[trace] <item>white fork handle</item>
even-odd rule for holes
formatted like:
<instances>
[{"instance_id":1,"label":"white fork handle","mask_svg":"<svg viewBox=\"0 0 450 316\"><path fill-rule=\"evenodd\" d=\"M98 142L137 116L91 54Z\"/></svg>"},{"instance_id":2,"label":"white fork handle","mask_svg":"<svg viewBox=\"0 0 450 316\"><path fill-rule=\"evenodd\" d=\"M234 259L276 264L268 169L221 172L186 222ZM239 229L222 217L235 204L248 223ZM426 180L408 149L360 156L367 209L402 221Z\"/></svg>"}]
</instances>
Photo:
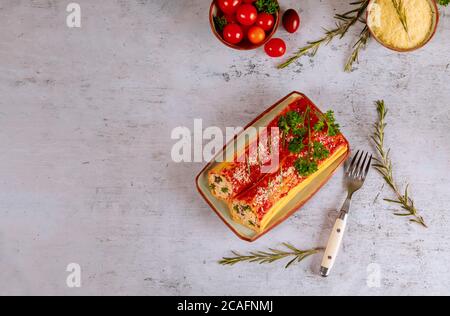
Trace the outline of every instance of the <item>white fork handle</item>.
<instances>
[{"instance_id":1,"label":"white fork handle","mask_svg":"<svg viewBox=\"0 0 450 316\"><path fill-rule=\"evenodd\" d=\"M321 266L320 273L323 277L327 277L334 265L337 256L340 249L344 234L347 223L347 214L341 213L334 226L328 242L322 262Z\"/></svg>"}]
</instances>

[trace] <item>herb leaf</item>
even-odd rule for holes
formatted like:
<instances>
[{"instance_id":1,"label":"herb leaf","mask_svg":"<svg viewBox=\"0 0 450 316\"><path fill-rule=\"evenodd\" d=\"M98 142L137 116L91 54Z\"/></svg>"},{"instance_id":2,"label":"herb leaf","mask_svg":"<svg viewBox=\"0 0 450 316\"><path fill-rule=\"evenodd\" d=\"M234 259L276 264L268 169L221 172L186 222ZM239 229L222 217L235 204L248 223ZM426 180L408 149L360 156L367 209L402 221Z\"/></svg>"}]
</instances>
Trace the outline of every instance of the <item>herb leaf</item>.
<instances>
[{"instance_id":1,"label":"herb leaf","mask_svg":"<svg viewBox=\"0 0 450 316\"><path fill-rule=\"evenodd\" d=\"M295 127L302 123L302 119L299 113L295 111L291 111L286 114L286 118L287 122L290 127Z\"/></svg>"},{"instance_id":2,"label":"herb leaf","mask_svg":"<svg viewBox=\"0 0 450 316\"><path fill-rule=\"evenodd\" d=\"M255 5L258 10L258 12L263 12L271 14L274 14L279 11L280 7L277 1L275 0L257 0L255 4Z\"/></svg>"},{"instance_id":3,"label":"herb leaf","mask_svg":"<svg viewBox=\"0 0 450 316\"><path fill-rule=\"evenodd\" d=\"M313 144L313 158L319 161L328 158L330 154L329 150L321 143L317 141L316 140Z\"/></svg>"},{"instance_id":4,"label":"herb leaf","mask_svg":"<svg viewBox=\"0 0 450 316\"><path fill-rule=\"evenodd\" d=\"M297 159L295 163L295 168L300 176L305 177L311 175L317 171L318 171L318 165L315 161L311 161L310 159L306 157L302 157L302 158Z\"/></svg>"},{"instance_id":5,"label":"herb leaf","mask_svg":"<svg viewBox=\"0 0 450 316\"><path fill-rule=\"evenodd\" d=\"M317 112L317 114L319 117L319 121L315 124L314 129L316 132L321 131L325 128L325 124L327 126L328 130L327 132L329 136L335 136L339 134L340 134L340 127L335 118L334 113L331 109L324 114Z\"/></svg>"},{"instance_id":6,"label":"herb leaf","mask_svg":"<svg viewBox=\"0 0 450 316\"><path fill-rule=\"evenodd\" d=\"M293 134L297 136L302 137L306 135L308 131L306 127L302 126L300 127L293 127L292 130L292 134Z\"/></svg>"},{"instance_id":7,"label":"herb leaf","mask_svg":"<svg viewBox=\"0 0 450 316\"><path fill-rule=\"evenodd\" d=\"M286 137L289 132L290 127L289 126L287 120L285 116L281 116L279 119L278 124L278 126L281 132L282 136L282 144L283 148L285 147Z\"/></svg>"},{"instance_id":8,"label":"herb leaf","mask_svg":"<svg viewBox=\"0 0 450 316\"><path fill-rule=\"evenodd\" d=\"M318 132L321 131L325 128L325 122L324 120L319 120L315 125L314 127L314 131Z\"/></svg>"},{"instance_id":9,"label":"herb leaf","mask_svg":"<svg viewBox=\"0 0 450 316\"><path fill-rule=\"evenodd\" d=\"M448 6L446 5L450 4L450 0L438 0L438 3L443 6Z\"/></svg>"},{"instance_id":10,"label":"herb leaf","mask_svg":"<svg viewBox=\"0 0 450 316\"><path fill-rule=\"evenodd\" d=\"M289 147L288 148L290 152L295 153L300 153L301 151L304 147L303 141L303 137L296 137L289 143Z\"/></svg>"},{"instance_id":11,"label":"herb leaf","mask_svg":"<svg viewBox=\"0 0 450 316\"><path fill-rule=\"evenodd\" d=\"M334 112L331 110L330 110L325 113L325 118L328 128L328 135L331 136L335 136L339 134L340 134L340 127L338 123L336 123Z\"/></svg>"},{"instance_id":12,"label":"herb leaf","mask_svg":"<svg viewBox=\"0 0 450 316\"><path fill-rule=\"evenodd\" d=\"M284 133L288 133L290 128L289 127L287 120L285 116L281 116L279 119L278 124L279 129Z\"/></svg>"},{"instance_id":13,"label":"herb leaf","mask_svg":"<svg viewBox=\"0 0 450 316\"><path fill-rule=\"evenodd\" d=\"M278 126L282 133L283 141L283 148L285 145L285 141L286 137L291 130L292 134L298 137L302 137L306 134L306 130L304 126L304 118L298 112L294 111L290 111L285 115L280 117L278 122Z\"/></svg>"},{"instance_id":14,"label":"herb leaf","mask_svg":"<svg viewBox=\"0 0 450 316\"><path fill-rule=\"evenodd\" d=\"M219 31L223 31L223 30L228 23L227 19L224 16L220 17L216 16L215 18L214 16L214 22L216 27Z\"/></svg>"}]
</instances>

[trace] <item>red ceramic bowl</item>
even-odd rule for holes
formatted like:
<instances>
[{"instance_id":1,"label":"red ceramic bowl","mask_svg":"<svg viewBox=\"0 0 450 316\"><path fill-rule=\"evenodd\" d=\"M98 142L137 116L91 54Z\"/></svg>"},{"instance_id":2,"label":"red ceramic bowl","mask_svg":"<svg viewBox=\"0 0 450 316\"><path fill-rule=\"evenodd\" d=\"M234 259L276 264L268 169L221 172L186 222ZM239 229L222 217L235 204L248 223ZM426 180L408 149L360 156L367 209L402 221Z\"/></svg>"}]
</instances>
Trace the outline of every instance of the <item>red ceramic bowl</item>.
<instances>
[{"instance_id":1,"label":"red ceramic bowl","mask_svg":"<svg viewBox=\"0 0 450 316\"><path fill-rule=\"evenodd\" d=\"M375 33L372 29L369 22L367 24L372 37L383 46L391 50L398 52L411 52L419 49L423 47L428 43L429 43L436 33L440 18L437 4L435 0L428 0L432 8L434 16L433 23L433 28L428 37L423 43L418 46L407 49L403 49L395 47L385 43L377 37ZM366 13L366 21L369 21L370 10L372 6L376 0L371 0L368 5Z\"/></svg>"},{"instance_id":2,"label":"red ceramic bowl","mask_svg":"<svg viewBox=\"0 0 450 316\"><path fill-rule=\"evenodd\" d=\"M266 37L264 41L258 44L253 44L246 38L240 43L235 45L227 42L222 38L221 31L217 30L214 22L214 18L219 14L220 10L215 0L211 4L209 16L210 24L212 31L219 41L225 45L231 48L238 50L252 50L260 47L264 45L273 37L277 30L279 26L280 20L280 10L275 15L275 22L274 26L272 30L269 34L266 31Z\"/></svg>"}]
</instances>

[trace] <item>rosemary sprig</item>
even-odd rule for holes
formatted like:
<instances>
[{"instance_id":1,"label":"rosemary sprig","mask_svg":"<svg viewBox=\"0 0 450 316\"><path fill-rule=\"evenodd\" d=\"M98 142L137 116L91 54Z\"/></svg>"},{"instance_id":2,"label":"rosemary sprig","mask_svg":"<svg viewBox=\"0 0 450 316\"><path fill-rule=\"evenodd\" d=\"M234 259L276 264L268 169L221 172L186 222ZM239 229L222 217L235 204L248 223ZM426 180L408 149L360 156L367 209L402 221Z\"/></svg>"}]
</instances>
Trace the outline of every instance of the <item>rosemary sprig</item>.
<instances>
[{"instance_id":1,"label":"rosemary sprig","mask_svg":"<svg viewBox=\"0 0 450 316\"><path fill-rule=\"evenodd\" d=\"M402 0L392 0L393 5L401 22L406 33L408 33L408 23L407 19L406 10L405 8Z\"/></svg>"},{"instance_id":2,"label":"rosemary sprig","mask_svg":"<svg viewBox=\"0 0 450 316\"><path fill-rule=\"evenodd\" d=\"M285 267L286 269L294 263L299 262L310 256L318 253L324 250L321 248L317 248L303 251L287 243L281 244L288 249L286 251L269 248L269 251L261 251L251 252L247 255L242 255L237 252L233 251L234 257L225 257L221 259L218 263L222 265L234 265L241 262L247 262L263 264L268 263L272 263L279 260L290 257L294 257L287 264Z\"/></svg>"},{"instance_id":3,"label":"rosemary sprig","mask_svg":"<svg viewBox=\"0 0 450 316\"><path fill-rule=\"evenodd\" d=\"M281 69L285 68L289 66L298 59L304 55L308 54L312 57L316 55L321 45L325 43L327 46L333 39L333 38L342 33L342 29L340 25L337 25L337 27L331 30L325 30L325 36L317 41L310 42L305 46L301 48L292 56L285 62L280 65L276 68Z\"/></svg>"},{"instance_id":4,"label":"rosemary sprig","mask_svg":"<svg viewBox=\"0 0 450 316\"><path fill-rule=\"evenodd\" d=\"M348 31L355 23L359 21L364 22L361 19L368 5L369 0L359 0L361 1L351 2L350 5L359 6L343 14L336 14L335 17L338 21L334 29L325 29L325 36L320 39L316 41L310 42L305 46L301 48L291 57L285 62L281 64L276 68L282 69L287 67L301 57L307 54L310 54L310 56L315 56L322 44L328 45L334 38L338 36L342 38L346 35Z\"/></svg>"},{"instance_id":5,"label":"rosemary sprig","mask_svg":"<svg viewBox=\"0 0 450 316\"><path fill-rule=\"evenodd\" d=\"M362 32L361 31L360 37L356 44L354 45L354 49L345 66L345 71L347 72L351 72L353 68L353 64L356 62L359 63L359 55L360 51L366 47L371 35L368 26L366 25Z\"/></svg>"},{"instance_id":6,"label":"rosemary sprig","mask_svg":"<svg viewBox=\"0 0 450 316\"><path fill-rule=\"evenodd\" d=\"M366 21L362 20L362 17L366 11L367 8L370 1L371 0L359 0L361 1L350 2L350 5L355 6L359 6L354 9L347 12L343 14L337 14L335 15L335 19L337 19L344 23L344 29L341 38L343 38L350 28L352 26L358 21L365 23L365 22Z\"/></svg>"},{"instance_id":7,"label":"rosemary sprig","mask_svg":"<svg viewBox=\"0 0 450 316\"><path fill-rule=\"evenodd\" d=\"M381 100L376 102L378 115L378 122L374 124L375 130L372 140L374 141L379 157L375 158L375 162L373 166L382 176L386 182L396 195L396 199L384 199L385 201L399 205L403 209L403 213L394 213L395 216L410 217L410 221L421 225L426 228L428 228L422 216L419 215L414 203L414 202L409 195L409 185L406 186L404 193L400 190L393 177L393 173L392 162L389 155L390 153L390 149L386 150L384 147L385 129L386 125L385 120L387 113L384 101Z\"/></svg>"}]
</instances>

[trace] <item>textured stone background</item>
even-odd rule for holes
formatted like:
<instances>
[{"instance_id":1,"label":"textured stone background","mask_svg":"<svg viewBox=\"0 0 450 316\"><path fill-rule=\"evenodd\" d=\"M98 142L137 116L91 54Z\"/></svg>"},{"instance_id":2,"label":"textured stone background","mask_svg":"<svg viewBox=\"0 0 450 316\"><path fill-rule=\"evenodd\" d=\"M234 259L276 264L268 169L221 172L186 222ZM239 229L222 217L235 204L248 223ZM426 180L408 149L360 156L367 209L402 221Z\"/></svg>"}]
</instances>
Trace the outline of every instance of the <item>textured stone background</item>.
<instances>
[{"instance_id":1,"label":"textured stone background","mask_svg":"<svg viewBox=\"0 0 450 316\"><path fill-rule=\"evenodd\" d=\"M250 295L351 294L370 295L449 294L449 285L450 145L449 141L450 105L450 9L445 10L436 37L425 49L409 54L392 53L372 41L363 55L357 71L347 75L341 69L351 49L352 35L321 50L315 59L305 58L288 70L275 70L276 61L267 58L262 51L236 52L222 46L210 32L207 15L209 0L166 1L126 0L78 0L82 8L82 29L70 29L65 25L67 1L47 0L2 0L0 8L0 294L145 294ZM204 164L174 164L170 157L172 128L183 125L192 128L194 118L203 118L205 126L243 126L259 113L292 90L302 91L323 108L334 108L343 130L354 148L370 149L368 138L376 115L373 101L384 97L390 109L387 143L391 146L397 179L412 183L411 191L430 227L425 230L391 214L393 209L381 200L392 195L377 175L372 172L364 189L355 198L344 246L333 274L328 280L317 275L321 255L286 270L282 263L262 266L244 264L233 267L221 267L215 262L232 249L243 251L273 247L284 241L306 248L324 245L335 218L335 210L345 196L341 171L298 213L265 237L253 244L242 242L229 231L196 193L194 178ZM278 35L286 40L290 51L321 34L320 26L333 26L332 14L348 9L348 1L281 1L284 7L301 8L302 30L293 37L280 30ZM66 285L66 266L73 261L82 267L82 288L70 290ZM368 267L376 263L381 270L381 288L367 287Z\"/></svg>"}]
</instances>

